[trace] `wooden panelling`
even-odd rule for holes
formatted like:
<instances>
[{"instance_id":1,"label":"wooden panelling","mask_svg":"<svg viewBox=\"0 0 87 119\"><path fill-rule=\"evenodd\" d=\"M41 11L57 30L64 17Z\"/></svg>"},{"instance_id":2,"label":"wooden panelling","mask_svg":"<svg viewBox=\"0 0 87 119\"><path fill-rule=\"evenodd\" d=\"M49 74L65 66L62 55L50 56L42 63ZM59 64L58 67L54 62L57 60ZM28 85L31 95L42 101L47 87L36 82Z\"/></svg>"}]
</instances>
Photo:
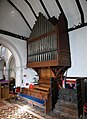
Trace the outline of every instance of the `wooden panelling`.
<instances>
[{"instance_id":1,"label":"wooden panelling","mask_svg":"<svg viewBox=\"0 0 87 119\"><path fill-rule=\"evenodd\" d=\"M40 62L36 62L28 63L27 66L32 68L39 67L37 68L42 67L47 67L54 66L58 66L58 61L56 60L51 60L53 61L48 61L44 62L46 61Z\"/></svg>"},{"instance_id":2,"label":"wooden panelling","mask_svg":"<svg viewBox=\"0 0 87 119\"><path fill-rule=\"evenodd\" d=\"M9 96L9 82L5 81L1 81L3 82L0 82L0 99L3 98L8 98Z\"/></svg>"}]
</instances>

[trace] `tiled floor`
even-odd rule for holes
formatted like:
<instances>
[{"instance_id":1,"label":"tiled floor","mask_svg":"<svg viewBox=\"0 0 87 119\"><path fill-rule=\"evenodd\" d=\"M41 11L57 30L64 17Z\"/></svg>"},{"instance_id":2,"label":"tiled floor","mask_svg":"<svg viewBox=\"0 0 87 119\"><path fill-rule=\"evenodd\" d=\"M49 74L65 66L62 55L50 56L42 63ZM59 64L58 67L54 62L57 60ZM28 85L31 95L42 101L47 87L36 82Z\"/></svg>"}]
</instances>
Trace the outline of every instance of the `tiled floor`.
<instances>
[{"instance_id":1,"label":"tiled floor","mask_svg":"<svg viewBox=\"0 0 87 119\"><path fill-rule=\"evenodd\" d=\"M45 114L44 110L38 107L30 105L28 102L22 99L20 99L15 101L13 100L12 99L10 103L13 104L15 104L20 107L23 108L24 108L28 111L29 111L38 117L38 118L43 119L78 119L77 113L77 109L76 105L73 105L72 103L72 105L68 103L66 103L63 101L58 100L58 101L55 107L54 111L50 112L49 114Z\"/></svg>"},{"instance_id":2,"label":"tiled floor","mask_svg":"<svg viewBox=\"0 0 87 119\"><path fill-rule=\"evenodd\" d=\"M27 109L15 103L10 103L4 100L0 100L0 119L43 119L41 116L36 114L31 111L30 111Z\"/></svg>"}]
</instances>

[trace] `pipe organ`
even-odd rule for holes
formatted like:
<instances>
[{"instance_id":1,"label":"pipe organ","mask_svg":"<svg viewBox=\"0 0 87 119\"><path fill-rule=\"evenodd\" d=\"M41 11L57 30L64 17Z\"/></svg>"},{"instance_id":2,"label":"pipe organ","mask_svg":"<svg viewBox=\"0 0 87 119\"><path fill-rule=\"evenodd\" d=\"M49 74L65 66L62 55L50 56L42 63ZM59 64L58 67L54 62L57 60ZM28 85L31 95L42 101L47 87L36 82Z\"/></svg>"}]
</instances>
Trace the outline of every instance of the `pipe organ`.
<instances>
[{"instance_id":1,"label":"pipe organ","mask_svg":"<svg viewBox=\"0 0 87 119\"><path fill-rule=\"evenodd\" d=\"M36 41L32 42L30 41L28 46L29 50L28 48L29 55L28 56L28 61L29 63L34 62L40 62L44 61L57 60L57 54L56 56L57 52L57 38L54 32L54 31L47 36L47 34L45 34L45 36L41 39L37 39Z\"/></svg>"},{"instance_id":2,"label":"pipe organ","mask_svg":"<svg viewBox=\"0 0 87 119\"><path fill-rule=\"evenodd\" d=\"M67 69L71 66L71 61L70 52L69 39L67 27L67 20L64 15L65 14L61 13L58 19L54 18L54 17L49 19L49 20L44 16L40 13L39 14L39 15L35 24L33 27L32 33L31 33L29 38L27 42L27 47L28 51L27 58L27 67L32 68L36 70L39 76L40 77L37 92L39 89L43 89L40 87L48 87L52 89L49 93L47 105L50 108L46 110L48 111L47 112L51 111L55 106L55 105L57 98L55 98L55 95L58 95L58 89L54 89L58 87L56 86L55 85L56 83L57 85L57 81L53 87L53 84L51 85L51 77L52 79L52 83L54 82L54 80L58 81L63 75ZM50 86L47 86L49 84L46 85L46 81L47 83L48 81ZM42 81L45 84L41 84ZM56 92L56 94L53 93ZM46 73L49 72L51 73Z\"/></svg>"},{"instance_id":3,"label":"pipe organ","mask_svg":"<svg viewBox=\"0 0 87 119\"><path fill-rule=\"evenodd\" d=\"M37 20L33 28L33 30L28 40L28 57L27 66L30 67L34 68L35 67L39 67L56 66L66 66L70 67L71 66L70 55L69 40L67 30L67 23L65 17L61 14L59 18L59 21L58 19L56 25L54 25L49 21L40 13L38 18L37 19Z\"/></svg>"}]
</instances>

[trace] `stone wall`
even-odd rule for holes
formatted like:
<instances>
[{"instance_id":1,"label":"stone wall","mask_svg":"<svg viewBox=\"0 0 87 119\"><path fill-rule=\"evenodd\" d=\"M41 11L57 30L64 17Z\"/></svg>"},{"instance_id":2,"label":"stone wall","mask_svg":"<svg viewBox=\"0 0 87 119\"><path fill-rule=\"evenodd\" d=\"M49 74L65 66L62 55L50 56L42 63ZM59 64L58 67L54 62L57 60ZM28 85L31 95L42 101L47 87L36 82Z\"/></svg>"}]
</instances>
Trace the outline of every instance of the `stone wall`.
<instances>
[{"instance_id":1,"label":"stone wall","mask_svg":"<svg viewBox=\"0 0 87 119\"><path fill-rule=\"evenodd\" d=\"M64 88L60 89L59 93L59 97L57 97L61 100L63 100L67 102L77 104L77 90L75 89L71 89Z\"/></svg>"}]
</instances>

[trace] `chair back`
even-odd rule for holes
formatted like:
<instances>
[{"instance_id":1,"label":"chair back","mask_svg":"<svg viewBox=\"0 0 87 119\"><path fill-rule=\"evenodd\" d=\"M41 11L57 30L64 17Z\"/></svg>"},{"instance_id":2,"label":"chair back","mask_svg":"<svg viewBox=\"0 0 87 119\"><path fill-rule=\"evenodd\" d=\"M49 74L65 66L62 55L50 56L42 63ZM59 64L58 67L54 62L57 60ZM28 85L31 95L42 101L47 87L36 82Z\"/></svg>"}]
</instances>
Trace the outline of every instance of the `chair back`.
<instances>
[{"instance_id":1,"label":"chair back","mask_svg":"<svg viewBox=\"0 0 87 119\"><path fill-rule=\"evenodd\" d=\"M19 93L20 93L20 87L16 87L16 92Z\"/></svg>"}]
</instances>

